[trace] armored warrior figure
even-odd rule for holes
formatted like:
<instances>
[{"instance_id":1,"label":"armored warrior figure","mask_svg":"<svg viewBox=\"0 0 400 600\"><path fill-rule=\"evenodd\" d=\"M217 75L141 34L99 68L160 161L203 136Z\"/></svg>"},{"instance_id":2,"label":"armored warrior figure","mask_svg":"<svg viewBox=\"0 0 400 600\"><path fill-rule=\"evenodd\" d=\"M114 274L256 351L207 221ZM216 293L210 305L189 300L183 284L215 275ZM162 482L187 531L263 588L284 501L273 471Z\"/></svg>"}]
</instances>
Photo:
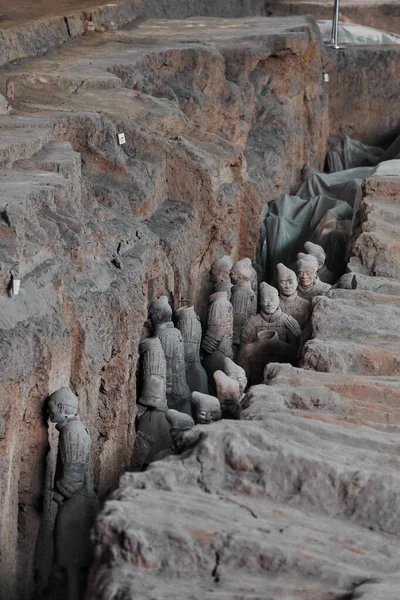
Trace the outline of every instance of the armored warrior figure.
<instances>
[{"instance_id":1,"label":"armored warrior figure","mask_svg":"<svg viewBox=\"0 0 400 600\"><path fill-rule=\"evenodd\" d=\"M311 303L310 301L300 297L297 292L298 284L296 274L281 263L277 264L277 276L279 291L280 309L285 313L293 317L299 324L302 329L303 329L309 320L311 315Z\"/></svg>"},{"instance_id":2,"label":"armored warrior figure","mask_svg":"<svg viewBox=\"0 0 400 600\"><path fill-rule=\"evenodd\" d=\"M276 331L281 341L287 343L297 349L299 345L301 336L301 330L299 325L294 318L282 312L279 306L279 298L278 291L273 287L264 282L260 283L260 313L250 318L245 324L242 331L242 345L258 341L257 335L260 331L271 330Z\"/></svg>"},{"instance_id":3,"label":"armored warrior figure","mask_svg":"<svg viewBox=\"0 0 400 600\"><path fill-rule=\"evenodd\" d=\"M280 340L276 331L270 330L267 330L258 332L256 341L242 346L237 358L238 363L245 370L250 385L257 385L263 382L263 375L265 366L271 362L289 362L293 364L296 359L296 349L292 346Z\"/></svg>"},{"instance_id":4,"label":"armored warrior figure","mask_svg":"<svg viewBox=\"0 0 400 600\"><path fill-rule=\"evenodd\" d=\"M214 421L217 421L221 419L221 407L218 398L210 395L197 392L192 392L192 405L194 409L193 411L195 418L197 424L208 424Z\"/></svg>"},{"instance_id":5,"label":"armored warrior figure","mask_svg":"<svg viewBox=\"0 0 400 600\"><path fill-rule=\"evenodd\" d=\"M202 348L208 355L218 351L225 356L232 357L233 355L232 345L233 327L233 309L231 304L228 299L227 292L216 292L209 297L209 306L206 331L202 343Z\"/></svg>"},{"instance_id":6,"label":"armored warrior figure","mask_svg":"<svg viewBox=\"0 0 400 600\"><path fill-rule=\"evenodd\" d=\"M78 399L69 388L61 388L49 396L47 407L50 421L56 424L56 428L59 432L59 442L53 499L58 505L58 510L54 532L54 565L66 570L68 587L68 600L78 600L82 597L84 572L90 565L92 557L92 550L90 540L90 531L94 523L98 509L98 501L90 481L90 436L88 431L81 422L78 412Z\"/></svg>"},{"instance_id":7,"label":"armored warrior figure","mask_svg":"<svg viewBox=\"0 0 400 600\"><path fill-rule=\"evenodd\" d=\"M257 297L251 286L251 280L253 271L250 259L244 258L233 265L231 272L231 280L233 284L231 301L234 313L233 330L233 343L237 350L240 345L242 328L247 319L256 314L257 308Z\"/></svg>"},{"instance_id":8,"label":"armored warrior figure","mask_svg":"<svg viewBox=\"0 0 400 600\"><path fill-rule=\"evenodd\" d=\"M301 297L309 300L315 296L320 295L324 295L332 286L321 281L320 280L317 274L318 270L318 262L316 258L310 254L299 253L297 256L298 286L298 293Z\"/></svg>"},{"instance_id":9,"label":"armored warrior figure","mask_svg":"<svg viewBox=\"0 0 400 600\"><path fill-rule=\"evenodd\" d=\"M167 404L166 393L166 361L159 337L152 337L144 340L140 345L141 364L143 377L143 382L142 391L138 401L137 423L136 430L149 437L152 441L150 452L143 460L144 465L149 464L156 456L161 451L169 447L171 442L169 425L166 419Z\"/></svg>"},{"instance_id":10,"label":"armored warrior figure","mask_svg":"<svg viewBox=\"0 0 400 600\"><path fill-rule=\"evenodd\" d=\"M161 296L158 300L154 300L150 305L149 316L153 327L154 333L160 340L165 355L167 372L166 383L166 394L168 407L190 414L190 390L186 378L186 373L184 347L183 339L179 330L174 327L172 320L172 310L169 304L166 296Z\"/></svg>"},{"instance_id":11,"label":"armored warrior figure","mask_svg":"<svg viewBox=\"0 0 400 600\"><path fill-rule=\"evenodd\" d=\"M210 280L214 286L214 292L219 292L226 291L228 295L228 299L230 299L232 284L230 278L230 272L233 265L233 262L230 256L224 254L224 256L214 261L211 267L210 274Z\"/></svg>"},{"instance_id":12,"label":"armored warrior figure","mask_svg":"<svg viewBox=\"0 0 400 600\"><path fill-rule=\"evenodd\" d=\"M305 252L313 256L317 259L318 265L318 270L317 274L321 281L327 283L332 283L334 275L327 267L325 263L326 259L326 254L324 249L319 245L309 241L304 244Z\"/></svg>"},{"instance_id":13,"label":"armored warrior figure","mask_svg":"<svg viewBox=\"0 0 400 600\"><path fill-rule=\"evenodd\" d=\"M248 382L245 370L231 359L225 356L223 363L223 369L222 369L225 373L229 377L237 381L239 385L241 399L243 398L246 387Z\"/></svg>"},{"instance_id":14,"label":"armored warrior figure","mask_svg":"<svg viewBox=\"0 0 400 600\"><path fill-rule=\"evenodd\" d=\"M195 391L208 394L208 387L207 374L200 362L200 347L202 334L202 330L200 320L196 314L193 305L189 307L183 307L178 309L175 314L177 328L180 330L184 343L184 347L186 371L186 376L187 382L191 391Z\"/></svg>"},{"instance_id":15,"label":"armored warrior figure","mask_svg":"<svg viewBox=\"0 0 400 600\"><path fill-rule=\"evenodd\" d=\"M222 418L236 419L240 419L240 406L241 396L239 383L235 380L231 378L222 371L219 370L213 373L217 392L217 396L221 406L222 414Z\"/></svg>"},{"instance_id":16,"label":"armored warrior figure","mask_svg":"<svg viewBox=\"0 0 400 600\"><path fill-rule=\"evenodd\" d=\"M180 454L187 449L192 446L193 442L187 434L194 426L194 422L191 416L172 409L169 409L165 415L170 426L171 446L171 451L176 454Z\"/></svg>"}]
</instances>

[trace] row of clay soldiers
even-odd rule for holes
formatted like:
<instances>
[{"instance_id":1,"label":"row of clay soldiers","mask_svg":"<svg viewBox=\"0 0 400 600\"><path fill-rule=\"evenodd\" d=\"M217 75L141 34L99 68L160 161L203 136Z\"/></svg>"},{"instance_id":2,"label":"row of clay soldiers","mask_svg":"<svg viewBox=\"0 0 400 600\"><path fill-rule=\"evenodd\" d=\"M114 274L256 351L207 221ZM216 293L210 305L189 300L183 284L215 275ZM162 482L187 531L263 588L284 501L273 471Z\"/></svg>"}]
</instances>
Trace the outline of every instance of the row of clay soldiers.
<instances>
[{"instance_id":1,"label":"row of clay soldiers","mask_svg":"<svg viewBox=\"0 0 400 600\"><path fill-rule=\"evenodd\" d=\"M192 306L179 308L174 314L166 296L162 296L150 304L149 315L154 337L144 339L140 346L143 386L138 402L137 424L138 440L143 446L140 453L142 464L147 464L174 445L173 437L179 429L179 423L186 428L196 423L206 423L223 418L239 418L240 405L247 383L254 385L263 381L264 367L271 362L296 362L302 334L310 319L312 297L326 293L332 286L319 280L318 272L324 265L324 250L308 241L305 246L307 253L298 253L297 275L282 264L277 265L278 290L263 281L258 288L257 275L248 257L234 263L228 255L213 262L209 275L215 291L210 296L206 329L203 337L200 321ZM257 314L258 302L261 308Z\"/></svg>"}]
</instances>

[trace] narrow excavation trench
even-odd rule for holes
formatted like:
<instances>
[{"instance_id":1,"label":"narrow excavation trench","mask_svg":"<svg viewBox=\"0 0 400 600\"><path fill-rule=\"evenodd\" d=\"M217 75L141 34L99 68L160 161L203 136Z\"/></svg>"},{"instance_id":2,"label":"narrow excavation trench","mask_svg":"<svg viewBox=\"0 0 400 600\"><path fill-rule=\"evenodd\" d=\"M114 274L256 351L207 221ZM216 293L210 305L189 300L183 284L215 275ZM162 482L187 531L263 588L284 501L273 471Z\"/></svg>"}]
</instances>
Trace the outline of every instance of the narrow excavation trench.
<instances>
[{"instance_id":1,"label":"narrow excavation trench","mask_svg":"<svg viewBox=\"0 0 400 600\"><path fill-rule=\"evenodd\" d=\"M7 65L0 72L1 91L9 93L11 113L1 115L0 176L4 196L0 203L1 357L1 457L2 589L11 598L78 598L88 564L80 530L67 521L55 537L58 568L52 566L57 492L57 454L65 438L45 422L49 395L67 386L75 393L68 400L79 413L91 439L90 461L82 429L76 465L85 463L85 492L73 511L87 530L96 508L94 490L103 507L94 529L95 556L89 573L87 598L285 598L396 597L399 529L398 482L399 336L397 330L399 284L398 213L399 181L396 142L386 151L377 150L383 138L396 133L397 113L388 76L399 60L399 48L350 47L340 54L325 50L314 20L301 17L271 18L146 20L123 29L85 35L42 56ZM240 331L235 331L230 356L242 364L251 385L242 399L243 372L226 359L226 339L207 318L209 294L226 295L231 268L250 282L244 295L251 298L253 314L263 308L255 299L254 275L242 257L255 257L259 280L274 286L277 263L294 268L307 240L325 246L329 285L349 270L341 284L312 300L313 317L293 348L291 338L275 340L274 351L256 348L243 356ZM208 422L194 426L188 413L167 414L162 364L164 354L147 323L149 305L162 295L167 299L153 305L152 326L172 313L184 339L187 362L173 358L173 374L186 372L186 384L197 388L192 416ZM209 281L213 264L224 255L232 257L223 281ZM191 412L187 387L171 395L171 406ZM328 148L328 169L355 169L350 182L339 173L322 174ZM274 307L276 293L263 286L266 312ZM259 331L257 322L245 332L265 339L277 329ZM203 371L198 359L199 325L191 306L201 318ZM200 395L211 391L219 396L219 404ZM237 310L240 327L248 315ZM220 318L230 306L227 296ZM122 132L127 143L117 145ZM156 430L158 447L151 447Z\"/></svg>"}]
</instances>

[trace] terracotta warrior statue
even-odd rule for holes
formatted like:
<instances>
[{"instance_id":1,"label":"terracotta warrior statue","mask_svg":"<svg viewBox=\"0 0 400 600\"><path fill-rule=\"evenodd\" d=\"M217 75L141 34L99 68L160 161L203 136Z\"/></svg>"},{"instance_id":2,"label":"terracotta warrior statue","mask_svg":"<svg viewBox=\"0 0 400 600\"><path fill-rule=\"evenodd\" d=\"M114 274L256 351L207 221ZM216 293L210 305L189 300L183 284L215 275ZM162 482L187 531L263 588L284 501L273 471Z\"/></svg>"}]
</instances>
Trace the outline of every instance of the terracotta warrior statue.
<instances>
[{"instance_id":1,"label":"terracotta warrior statue","mask_svg":"<svg viewBox=\"0 0 400 600\"><path fill-rule=\"evenodd\" d=\"M251 286L251 281L253 270L250 259L244 258L233 265L231 272L231 280L233 284L231 301L234 313L233 330L233 343L237 350L240 345L242 328L248 318L256 314L257 310L257 297Z\"/></svg>"},{"instance_id":2,"label":"terracotta warrior statue","mask_svg":"<svg viewBox=\"0 0 400 600\"><path fill-rule=\"evenodd\" d=\"M230 278L230 272L233 266L233 262L230 256L224 254L224 256L214 261L211 267L210 274L210 280L213 284L214 292L219 292L226 291L228 294L228 299L230 299L232 284Z\"/></svg>"},{"instance_id":3,"label":"terracotta warrior statue","mask_svg":"<svg viewBox=\"0 0 400 600\"><path fill-rule=\"evenodd\" d=\"M324 295L332 286L319 280L317 273L318 271L318 261L313 255L309 254L300 253L297 255L298 289L298 293L301 297L309 300L315 296L320 295Z\"/></svg>"},{"instance_id":4,"label":"terracotta warrior statue","mask_svg":"<svg viewBox=\"0 0 400 600\"><path fill-rule=\"evenodd\" d=\"M166 417L170 427L171 447L172 453L179 454L192 446L192 439L187 436L188 432L193 428L195 424L191 416L172 409L169 409L166 414Z\"/></svg>"},{"instance_id":5,"label":"terracotta warrior statue","mask_svg":"<svg viewBox=\"0 0 400 600\"><path fill-rule=\"evenodd\" d=\"M208 424L214 421L217 421L221 419L221 407L218 398L210 395L197 392L192 392L192 399L193 413L197 424Z\"/></svg>"},{"instance_id":6,"label":"terracotta warrior statue","mask_svg":"<svg viewBox=\"0 0 400 600\"><path fill-rule=\"evenodd\" d=\"M208 376L208 383L211 391L215 392L213 373L217 370L222 368L224 357L233 357L233 347L232 343L233 331L233 308L228 299L227 292L216 292L209 297L209 307L206 331L202 343L202 349L204 353L203 364Z\"/></svg>"},{"instance_id":7,"label":"terracotta warrior statue","mask_svg":"<svg viewBox=\"0 0 400 600\"><path fill-rule=\"evenodd\" d=\"M296 274L280 262L277 266L277 279L279 290L279 302L282 312L292 316L298 323L302 329L303 329L309 320L311 315L311 303L310 301L300 297L297 292L298 284Z\"/></svg>"},{"instance_id":8,"label":"terracotta warrior statue","mask_svg":"<svg viewBox=\"0 0 400 600\"><path fill-rule=\"evenodd\" d=\"M91 563L92 553L90 533L98 511L98 501L90 480L90 434L81 422L78 412L78 399L69 388L61 388L49 396L47 407L50 421L56 424L56 428L59 432L59 441L54 486L53 501L59 505L54 530L54 564L67 573L68 600L78 600L83 597L84 575Z\"/></svg>"},{"instance_id":9,"label":"terracotta warrior statue","mask_svg":"<svg viewBox=\"0 0 400 600\"><path fill-rule=\"evenodd\" d=\"M287 343L297 349L300 343L301 333L300 327L296 320L291 316L283 313L279 305L280 301L277 289L264 282L260 283L260 313L250 318L245 324L242 331L242 345L258 341L257 334L261 331L269 330L276 331L281 341Z\"/></svg>"},{"instance_id":10,"label":"terracotta warrior statue","mask_svg":"<svg viewBox=\"0 0 400 600\"><path fill-rule=\"evenodd\" d=\"M191 392L195 391L208 394L208 385L207 374L202 365L200 359L200 350L202 331L200 320L196 314L193 306L179 308L175 313L176 325L181 333L184 343L184 347L186 371L186 378Z\"/></svg>"},{"instance_id":11,"label":"terracotta warrior statue","mask_svg":"<svg viewBox=\"0 0 400 600\"><path fill-rule=\"evenodd\" d=\"M222 371L218 370L214 374L214 378L217 392L217 396L221 406L222 418L235 419L240 419L240 404L241 398L240 387L237 381L231 378Z\"/></svg>"},{"instance_id":12,"label":"terracotta warrior statue","mask_svg":"<svg viewBox=\"0 0 400 600\"><path fill-rule=\"evenodd\" d=\"M258 332L256 341L242 346L237 358L238 363L245 370L250 386L257 385L264 382L264 369L266 365L272 362L288 362L295 365L297 355L296 349L294 346L281 341L276 331L272 330L266 330Z\"/></svg>"},{"instance_id":13,"label":"terracotta warrior statue","mask_svg":"<svg viewBox=\"0 0 400 600\"><path fill-rule=\"evenodd\" d=\"M141 365L143 380L142 391L137 403L136 430L147 436L151 441L151 447L147 457L143 457L143 466L153 461L159 452L169 447L171 442L169 425L166 419L167 404L166 393L166 374L167 370L164 352L159 337L146 338L140 345ZM140 441L140 436L136 445L138 445Z\"/></svg>"},{"instance_id":14,"label":"terracotta warrior statue","mask_svg":"<svg viewBox=\"0 0 400 600\"><path fill-rule=\"evenodd\" d=\"M245 370L235 362L229 358L225 356L223 363L223 370L226 375L231 378L237 381L239 385L240 395L241 399L243 398L245 389L246 389L248 381Z\"/></svg>"},{"instance_id":15,"label":"terracotta warrior statue","mask_svg":"<svg viewBox=\"0 0 400 600\"><path fill-rule=\"evenodd\" d=\"M313 256L317 259L318 265L318 276L322 282L328 283L332 283L334 275L327 267L325 263L326 259L326 255L325 251L322 246L313 243L309 241L304 244L305 252Z\"/></svg>"},{"instance_id":16,"label":"terracotta warrior statue","mask_svg":"<svg viewBox=\"0 0 400 600\"><path fill-rule=\"evenodd\" d=\"M168 407L190 414L190 390L186 378L186 369L185 362L184 343L180 331L174 327L172 320L172 310L169 304L166 296L162 296L158 299L153 301L150 306L149 313L150 320L153 327L154 335L159 338L165 355L167 372L166 383L166 394Z\"/></svg>"}]
</instances>

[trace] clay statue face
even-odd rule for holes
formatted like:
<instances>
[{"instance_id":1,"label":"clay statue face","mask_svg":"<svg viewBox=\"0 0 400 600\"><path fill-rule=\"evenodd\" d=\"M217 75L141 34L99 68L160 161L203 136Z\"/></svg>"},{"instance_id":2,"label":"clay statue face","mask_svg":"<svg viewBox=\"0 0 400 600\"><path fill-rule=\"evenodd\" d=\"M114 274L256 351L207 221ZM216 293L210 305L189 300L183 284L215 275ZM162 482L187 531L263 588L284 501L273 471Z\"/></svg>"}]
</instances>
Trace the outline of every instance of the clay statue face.
<instances>
[{"instance_id":1,"label":"clay statue face","mask_svg":"<svg viewBox=\"0 0 400 600\"><path fill-rule=\"evenodd\" d=\"M220 283L226 281L230 281L229 272L224 271L222 268L216 266L212 266L210 273L210 279L212 283Z\"/></svg>"},{"instance_id":2,"label":"clay statue face","mask_svg":"<svg viewBox=\"0 0 400 600\"><path fill-rule=\"evenodd\" d=\"M260 300L260 304L262 312L270 315L276 312L279 307L279 296L277 290L273 290L262 294Z\"/></svg>"},{"instance_id":3,"label":"clay statue face","mask_svg":"<svg viewBox=\"0 0 400 600\"><path fill-rule=\"evenodd\" d=\"M298 274L298 280L301 286L306 287L312 285L316 274L314 269L307 268L303 267L299 269Z\"/></svg>"},{"instance_id":4,"label":"clay statue face","mask_svg":"<svg viewBox=\"0 0 400 600\"><path fill-rule=\"evenodd\" d=\"M48 416L49 418L52 423L57 423L63 421L65 418L65 409L63 405L61 403L57 403L53 401L49 401L47 406Z\"/></svg>"},{"instance_id":5,"label":"clay statue face","mask_svg":"<svg viewBox=\"0 0 400 600\"><path fill-rule=\"evenodd\" d=\"M297 286L297 281L294 275L288 274L281 277L278 282L279 288L281 293L285 296L290 296L296 292Z\"/></svg>"},{"instance_id":6,"label":"clay statue face","mask_svg":"<svg viewBox=\"0 0 400 600\"><path fill-rule=\"evenodd\" d=\"M198 424L208 424L214 421L217 421L221 419L221 409L211 410L198 409L196 412L196 420Z\"/></svg>"}]
</instances>

